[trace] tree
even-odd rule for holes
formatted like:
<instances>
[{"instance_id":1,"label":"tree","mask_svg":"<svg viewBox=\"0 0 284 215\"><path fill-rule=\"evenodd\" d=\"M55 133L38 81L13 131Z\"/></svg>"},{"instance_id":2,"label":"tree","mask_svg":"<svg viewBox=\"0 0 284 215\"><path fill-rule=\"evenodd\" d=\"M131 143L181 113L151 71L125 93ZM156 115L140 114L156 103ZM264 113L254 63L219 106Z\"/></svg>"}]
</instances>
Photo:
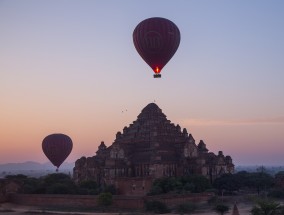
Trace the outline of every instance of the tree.
<instances>
[{"instance_id":1,"label":"tree","mask_svg":"<svg viewBox=\"0 0 284 215\"><path fill-rule=\"evenodd\" d=\"M77 189L77 187L74 182L69 175L61 173L57 173L53 174L50 174L40 178L39 180L40 180L39 184L37 188L36 193L40 193L47 194L45 193L52 194L75 194Z\"/></svg>"},{"instance_id":2,"label":"tree","mask_svg":"<svg viewBox=\"0 0 284 215\"><path fill-rule=\"evenodd\" d=\"M228 191L228 192L232 193L232 191L236 191L242 188L246 188L255 189L259 195L260 191L264 190L266 191L267 189L272 187L274 181L272 176L264 172L264 170L258 172L250 173L243 171L239 172L235 174L225 174L215 180L213 184L213 187L219 190L219 193L222 190Z\"/></svg>"},{"instance_id":3,"label":"tree","mask_svg":"<svg viewBox=\"0 0 284 215\"><path fill-rule=\"evenodd\" d=\"M262 172L258 172L256 173L251 173L249 177L248 182L249 187L252 187L256 189L259 196L260 192L260 191L265 190L273 185L273 177L270 175L266 173Z\"/></svg>"},{"instance_id":4,"label":"tree","mask_svg":"<svg viewBox=\"0 0 284 215\"><path fill-rule=\"evenodd\" d=\"M284 171L278 171L280 172L276 173L274 177L275 183L276 186L282 188L284 187Z\"/></svg>"},{"instance_id":5,"label":"tree","mask_svg":"<svg viewBox=\"0 0 284 215\"><path fill-rule=\"evenodd\" d=\"M201 175L191 175L183 178L183 180L187 183L189 183L193 185L192 189L189 191L196 193L204 192L206 190L210 188L211 188L210 182L205 176Z\"/></svg>"},{"instance_id":6,"label":"tree","mask_svg":"<svg viewBox=\"0 0 284 215\"><path fill-rule=\"evenodd\" d=\"M189 176L180 177L174 178L176 177L164 178L156 179L154 182L152 187L149 193L149 195L154 195L171 192L173 191L179 193L183 191L187 191L195 193L205 192L204 191L211 187L209 180L204 176L200 175L191 175Z\"/></svg>"},{"instance_id":7,"label":"tree","mask_svg":"<svg viewBox=\"0 0 284 215\"><path fill-rule=\"evenodd\" d=\"M107 185L109 186L105 186L103 190L103 192L110 193L113 195L114 195L118 192L117 191L114 185Z\"/></svg>"},{"instance_id":8,"label":"tree","mask_svg":"<svg viewBox=\"0 0 284 215\"><path fill-rule=\"evenodd\" d=\"M83 181L79 184L78 189L78 193L81 194L96 195L100 193L100 188L97 183L96 181L92 180L87 180Z\"/></svg>"},{"instance_id":9,"label":"tree","mask_svg":"<svg viewBox=\"0 0 284 215\"><path fill-rule=\"evenodd\" d=\"M79 185L80 187L88 189L97 189L98 187L98 183L97 185L96 181L92 180L84 180L86 181L82 181Z\"/></svg>"},{"instance_id":10,"label":"tree","mask_svg":"<svg viewBox=\"0 0 284 215\"><path fill-rule=\"evenodd\" d=\"M213 187L219 190L220 193L223 190L225 190L231 193L240 189L241 185L238 175L234 174L223 174L223 175L215 180L213 184Z\"/></svg>"},{"instance_id":11,"label":"tree","mask_svg":"<svg viewBox=\"0 0 284 215\"><path fill-rule=\"evenodd\" d=\"M18 175L6 175L5 178L8 179L13 180L11 179L16 180L23 180L29 178L25 175L21 174L16 174Z\"/></svg>"},{"instance_id":12,"label":"tree","mask_svg":"<svg viewBox=\"0 0 284 215\"><path fill-rule=\"evenodd\" d=\"M253 215L273 215L284 214L279 210L283 210L282 209L279 204L273 201L269 200L262 200L257 203L257 205L252 208L251 213Z\"/></svg>"},{"instance_id":13,"label":"tree","mask_svg":"<svg viewBox=\"0 0 284 215\"><path fill-rule=\"evenodd\" d=\"M165 193L169 193L167 192L173 191L175 190L177 186L178 180L177 178L172 177L170 178L164 178L156 179L154 182L149 194L151 195L155 195Z\"/></svg>"}]
</instances>

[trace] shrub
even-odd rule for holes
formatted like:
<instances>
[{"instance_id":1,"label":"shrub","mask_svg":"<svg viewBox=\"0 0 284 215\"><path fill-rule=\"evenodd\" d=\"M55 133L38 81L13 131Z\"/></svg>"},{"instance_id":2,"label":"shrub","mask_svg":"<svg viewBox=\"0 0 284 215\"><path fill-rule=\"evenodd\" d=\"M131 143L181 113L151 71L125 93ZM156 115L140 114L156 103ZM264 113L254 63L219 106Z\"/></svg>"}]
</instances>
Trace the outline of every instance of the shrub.
<instances>
[{"instance_id":1,"label":"shrub","mask_svg":"<svg viewBox=\"0 0 284 215\"><path fill-rule=\"evenodd\" d=\"M98 195L100 192L100 188L97 183L93 180L88 180L84 181L80 183L78 188L77 190L77 194L86 195ZM107 192L109 191L104 191Z\"/></svg>"},{"instance_id":2,"label":"shrub","mask_svg":"<svg viewBox=\"0 0 284 215\"><path fill-rule=\"evenodd\" d=\"M184 186L184 190L188 191L192 191L195 190L195 185L193 183L187 182Z\"/></svg>"},{"instance_id":3,"label":"shrub","mask_svg":"<svg viewBox=\"0 0 284 215\"><path fill-rule=\"evenodd\" d=\"M253 215L269 215L284 214L279 212L283 212L283 210L279 204L273 201L269 200L265 199L267 200L262 200L257 203L257 205L256 205L252 208L251 213Z\"/></svg>"},{"instance_id":4,"label":"shrub","mask_svg":"<svg viewBox=\"0 0 284 215\"><path fill-rule=\"evenodd\" d=\"M98 197L98 205L101 206L106 207L111 205L112 203L112 194L110 193L101 193Z\"/></svg>"},{"instance_id":5,"label":"shrub","mask_svg":"<svg viewBox=\"0 0 284 215\"><path fill-rule=\"evenodd\" d=\"M163 193L163 191L161 187L159 186L154 186L156 185L152 186L151 190L149 191L148 195L158 195Z\"/></svg>"},{"instance_id":6,"label":"shrub","mask_svg":"<svg viewBox=\"0 0 284 215\"><path fill-rule=\"evenodd\" d=\"M91 180L86 180L84 181L79 184L80 189L81 188L92 189L97 189L98 187L97 183L95 181Z\"/></svg>"},{"instance_id":7,"label":"shrub","mask_svg":"<svg viewBox=\"0 0 284 215\"><path fill-rule=\"evenodd\" d=\"M172 192L180 193L185 192L189 192L198 193L203 192L211 187L209 180L205 177L201 175L191 175L189 176L180 177L174 178L175 177L155 179L157 180L155 180L151 189L149 193L149 195L154 195Z\"/></svg>"},{"instance_id":8,"label":"shrub","mask_svg":"<svg viewBox=\"0 0 284 215\"><path fill-rule=\"evenodd\" d=\"M104 192L109 193L113 194L112 195L116 194L117 190L116 192L116 189L114 185L108 185L110 186L106 186L104 190Z\"/></svg>"},{"instance_id":9,"label":"shrub","mask_svg":"<svg viewBox=\"0 0 284 215\"><path fill-rule=\"evenodd\" d=\"M284 206L280 206L279 209L279 214L283 214L282 215L284 214Z\"/></svg>"},{"instance_id":10,"label":"shrub","mask_svg":"<svg viewBox=\"0 0 284 215\"><path fill-rule=\"evenodd\" d=\"M61 173L53 173L55 174L50 174L39 178L39 183L37 188L35 192L36 193L44 192L46 194L72 194L76 193L77 187L74 182L70 177L71 176Z\"/></svg>"}]
</instances>

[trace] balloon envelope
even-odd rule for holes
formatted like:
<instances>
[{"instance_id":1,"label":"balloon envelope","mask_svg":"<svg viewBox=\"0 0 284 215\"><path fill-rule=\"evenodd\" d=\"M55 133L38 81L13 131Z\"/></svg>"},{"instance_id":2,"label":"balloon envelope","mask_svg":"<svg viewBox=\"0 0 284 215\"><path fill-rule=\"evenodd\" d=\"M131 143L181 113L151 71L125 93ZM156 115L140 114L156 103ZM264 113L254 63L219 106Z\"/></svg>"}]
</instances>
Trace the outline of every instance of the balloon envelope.
<instances>
[{"instance_id":1,"label":"balloon envelope","mask_svg":"<svg viewBox=\"0 0 284 215\"><path fill-rule=\"evenodd\" d=\"M70 137L64 134L51 134L44 138L42 142L42 147L43 151L46 156L51 162L58 170L59 167L69 155L72 151L73 145L72 141Z\"/></svg>"},{"instance_id":2,"label":"balloon envelope","mask_svg":"<svg viewBox=\"0 0 284 215\"><path fill-rule=\"evenodd\" d=\"M134 30L133 35L133 39L134 45L136 49L139 54L144 60L153 70L157 74L159 74L163 68L173 56L177 50L180 42L180 32L177 26L171 21L167 19L158 17L152 17L154 18L149 18L139 23Z\"/></svg>"}]
</instances>

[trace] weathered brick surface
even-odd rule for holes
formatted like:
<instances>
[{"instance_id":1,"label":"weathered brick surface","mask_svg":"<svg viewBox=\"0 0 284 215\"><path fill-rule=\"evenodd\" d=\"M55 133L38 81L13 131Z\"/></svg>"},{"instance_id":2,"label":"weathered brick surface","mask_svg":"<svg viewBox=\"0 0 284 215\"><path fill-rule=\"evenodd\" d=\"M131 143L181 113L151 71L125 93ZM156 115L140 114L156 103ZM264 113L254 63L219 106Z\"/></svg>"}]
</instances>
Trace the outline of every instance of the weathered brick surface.
<instances>
[{"instance_id":1,"label":"weathered brick surface","mask_svg":"<svg viewBox=\"0 0 284 215\"><path fill-rule=\"evenodd\" d=\"M3 203L7 201L8 199L6 198L8 197L2 194L0 194L0 203Z\"/></svg>"},{"instance_id":2,"label":"weathered brick surface","mask_svg":"<svg viewBox=\"0 0 284 215\"><path fill-rule=\"evenodd\" d=\"M40 206L55 206L78 207L97 207L97 196L81 195L54 195L32 194L10 194L9 201L12 203L23 205ZM155 200L160 201L166 203L169 207L174 206L182 203L189 202L194 202L198 203L206 201L214 195L211 193L204 193L200 194L173 195L146 196L113 196L113 202L112 207L124 209L144 209L144 201L151 201Z\"/></svg>"},{"instance_id":3,"label":"weathered brick surface","mask_svg":"<svg viewBox=\"0 0 284 215\"><path fill-rule=\"evenodd\" d=\"M224 156L221 150L217 155L207 149L206 144L201 140L197 145L192 135L188 133L186 129L172 123L155 103L150 103L141 111L136 120L128 126L124 127L122 132L117 132L116 137L112 145L108 147L102 142L97 151L95 156L87 158L83 157L77 160L73 171L73 175L75 182L79 183L85 180L94 180L99 184L115 185L121 195L145 195L149 190L153 181L158 178L167 177L176 177L194 174L201 174L208 178L211 182L222 174L234 172L234 165L230 156Z\"/></svg>"}]
</instances>

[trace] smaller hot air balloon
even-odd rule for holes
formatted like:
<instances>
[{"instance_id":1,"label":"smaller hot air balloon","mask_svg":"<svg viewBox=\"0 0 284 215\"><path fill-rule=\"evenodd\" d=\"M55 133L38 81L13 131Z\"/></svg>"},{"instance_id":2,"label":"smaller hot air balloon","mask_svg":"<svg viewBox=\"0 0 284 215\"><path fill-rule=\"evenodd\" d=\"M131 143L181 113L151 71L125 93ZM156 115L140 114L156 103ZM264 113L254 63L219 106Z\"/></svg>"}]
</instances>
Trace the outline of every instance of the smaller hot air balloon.
<instances>
[{"instance_id":1,"label":"smaller hot air balloon","mask_svg":"<svg viewBox=\"0 0 284 215\"><path fill-rule=\"evenodd\" d=\"M151 67L154 72L154 78L160 78L161 76L160 72L176 52L179 46L180 40L180 32L177 26L171 21L167 19L159 17L153 17L144 20L138 24L134 30L133 35L133 42L136 49L139 54L146 63Z\"/></svg>"},{"instance_id":2,"label":"smaller hot air balloon","mask_svg":"<svg viewBox=\"0 0 284 215\"><path fill-rule=\"evenodd\" d=\"M52 134L45 137L42 142L42 149L47 158L50 160L53 165L57 167L56 171L58 171L59 166L60 166L69 155L72 151L73 145L72 141L70 137L64 134L63 134L55 133L57 134Z\"/></svg>"}]
</instances>

